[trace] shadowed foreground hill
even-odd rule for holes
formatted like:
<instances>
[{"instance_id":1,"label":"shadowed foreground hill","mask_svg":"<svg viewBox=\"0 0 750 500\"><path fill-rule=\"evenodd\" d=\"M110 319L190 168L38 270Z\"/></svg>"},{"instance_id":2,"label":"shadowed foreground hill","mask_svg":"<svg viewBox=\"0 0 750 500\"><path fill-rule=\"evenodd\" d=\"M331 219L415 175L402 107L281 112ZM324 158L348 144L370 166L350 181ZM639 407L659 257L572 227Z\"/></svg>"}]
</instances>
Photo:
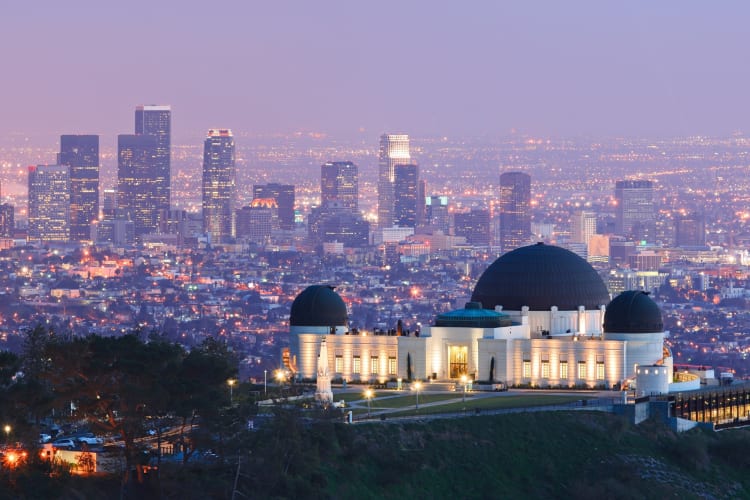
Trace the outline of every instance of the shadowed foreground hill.
<instances>
[{"instance_id":1,"label":"shadowed foreground hill","mask_svg":"<svg viewBox=\"0 0 750 500\"><path fill-rule=\"evenodd\" d=\"M242 433L232 440L233 451L226 463L163 464L160 484L155 482L122 492L124 498L229 499L236 483L237 498L405 499L512 498L640 499L645 498L750 498L750 430L740 429L715 433L697 430L678 435L651 421L634 427L618 416L595 412L543 412L406 422L395 421L350 425L329 420L312 423L295 410L281 410L258 431ZM109 498L119 496L119 478L71 478L57 483L56 490L38 475L33 488L20 487L28 495L14 498ZM10 498L0 491L0 498Z\"/></svg>"}]
</instances>

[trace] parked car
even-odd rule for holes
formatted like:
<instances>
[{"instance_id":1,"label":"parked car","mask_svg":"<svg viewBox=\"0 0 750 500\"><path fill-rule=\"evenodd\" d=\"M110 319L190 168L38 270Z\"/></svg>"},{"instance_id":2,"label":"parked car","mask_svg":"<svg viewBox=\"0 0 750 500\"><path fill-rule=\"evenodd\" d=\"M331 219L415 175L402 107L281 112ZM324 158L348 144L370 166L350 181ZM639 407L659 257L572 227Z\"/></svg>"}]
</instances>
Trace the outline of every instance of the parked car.
<instances>
[{"instance_id":1,"label":"parked car","mask_svg":"<svg viewBox=\"0 0 750 500\"><path fill-rule=\"evenodd\" d=\"M52 443L53 447L57 448L72 449L76 448L79 445L71 438L64 438L56 440Z\"/></svg>"},{"instance_id":2,"label":"parked car","mask_svg":"<svg viewBox=\"0 0 750 500\"><path fill-rule=\"evenodd\" d=\"M85 436L80 436L75 439L90 446L99 446L104 444L104 438L96 437L92 435L87 435Z\"/></svg>"}]
</instances>

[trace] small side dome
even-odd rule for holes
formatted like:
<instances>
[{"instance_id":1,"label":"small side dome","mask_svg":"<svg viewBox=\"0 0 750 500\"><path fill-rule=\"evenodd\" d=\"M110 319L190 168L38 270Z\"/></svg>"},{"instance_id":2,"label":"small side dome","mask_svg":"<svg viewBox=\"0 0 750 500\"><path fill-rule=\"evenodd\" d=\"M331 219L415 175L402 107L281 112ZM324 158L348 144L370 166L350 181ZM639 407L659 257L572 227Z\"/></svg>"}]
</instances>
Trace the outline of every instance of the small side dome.
<instances>
[{"instance_id":1,"label":"small side dome","mask_svg":"<svg viewBox=\"0 0 750 500\"><path fill-rule=\"evenodd\" d=\"M323 285L314 285L306 288L296 297L291 307L290 326L345 326L349 323L346 305L340 296L334 291L334 287Z\"/></svg>"},{"instance_id":2,"label":"small side dome","mask_svg":"<svg viewBox=\"0 0 750 500\"><path fill-rule=\"evenodd\" d=\"M649 296L647 292L630 290L623 292L610 302L606 309L603 328L604 333L654 333L663 331L663 322L661 312L658 306Z\"/></svg>"}]
</instances>

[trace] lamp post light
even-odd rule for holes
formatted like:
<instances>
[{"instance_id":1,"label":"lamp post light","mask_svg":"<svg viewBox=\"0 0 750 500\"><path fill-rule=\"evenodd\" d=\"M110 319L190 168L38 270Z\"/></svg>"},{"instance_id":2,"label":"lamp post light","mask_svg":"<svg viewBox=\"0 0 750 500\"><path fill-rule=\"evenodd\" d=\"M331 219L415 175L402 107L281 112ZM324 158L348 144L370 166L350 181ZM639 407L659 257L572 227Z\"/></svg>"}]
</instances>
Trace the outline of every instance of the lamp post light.
<instances>
[{"instance_id":1,"label":"lamp post light","mask_svg":"<svg viewBox=\"0 0 750 500\"><path fill-rule=\"evenodd\" d=\"M236 382L236 380L234 379L229 379L227 382L229 386L230 390L230 405L234 404L233 403L233 387Z\"/></svg>"},{"instance_id":2,"label":"lamp post light","mask_svg":"<svg viewBox=\"0 0 750 500\"><path fill-rule=\"evenodd\" d=\"M9 441L9 436L11 432L12 429L11 426L6 424L3 428L4 431L6 436L6 443L10 442Z\"/></svg>"},{"instance_id":3,"label":"lamp post light","mask_svg":"<svg viewBox=\"0 0 750 500\"><path fill-rule=\"evenodd\" d=\"M372 389L368 388L365 392L365 396L367 400L368 408L368 418L372 417L371 416L371 400L373 396L373 392Z\"/></svg>"},{"instance_id":4,"label":"lamp post light","mask_svg":"<svg viewBox=\"0 0 750 500\"><path fill-rule=\"evenodd\" d=\"M461 375L461 382L463 386L463 391L462 400L465 405L466 399L467 381L467 377L464 373L464 375Z\"/></svg>"},{"instance_id":5,"label":"lamp post light","mask_svg":"<svg viewBox=\"0 0 750 500\"><path fill-rule=\"evenodd\" d=\"M416 392L416 403L415 408L418 412L419 408L419 393L422 385L420 381L416 381L414 384L414 388Z\"/></svg>"},{"instance_id":6,"label":"lamp post light","mask_svg":"<svg viewBox=\"0 0 750 500\"><path fill-rule=\"evenodd\" d=\"M264 396L267 395L267 371L268 370L264 369Z\"/></svg>"}]
</instances>

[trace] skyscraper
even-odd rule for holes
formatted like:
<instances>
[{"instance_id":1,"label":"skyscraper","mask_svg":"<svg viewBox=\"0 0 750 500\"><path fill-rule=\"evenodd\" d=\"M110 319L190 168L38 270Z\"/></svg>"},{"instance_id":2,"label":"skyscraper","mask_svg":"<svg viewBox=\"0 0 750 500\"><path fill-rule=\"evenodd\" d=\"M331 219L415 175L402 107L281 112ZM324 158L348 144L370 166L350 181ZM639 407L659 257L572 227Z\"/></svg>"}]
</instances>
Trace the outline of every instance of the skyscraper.
<instances>
[{"instance_id":1,"label":"skyscraper","mask_svg":"<svg viewBox=\"0 0 750 500\"><path fill-rule=\"evenodd\" d=\"M530 175L522 172L506 172L500 175L500 241L501 251L506 252L527 245L531 237L531 217L530 213L531 185Z\"/></svg>"},{"instance_id":2,"label":"skyscraper","mask_svg":"<svg viewBox=\"0 0 750 500\"><path fill-rule=\"evenodd\" d=\"M159 211L158 200L163 191L163 180L154 175L153 168L153 159L158 146L158 138L153 135L118 135L118 191L117 195L118 207L127 219L133 221L135 235L138 240L142 235L156 231L158 226L157 215Z\"/></svg>"},{"instance_id":3,"label":"skyscraper","mask_svg":"<svg viewBox=\"0 0 750 500\"><path fill-rule=\"evenodd\" d=\"M675 244L679 247L701 247L706 245L705 215L698 213L691 213L686 215L680 215L675 218Z\"/></svg>"},{"instance_id":4,"label":"skyscraper","mask_svg":"<svg viewBox=\"0 0 750 500\"><path fill-rule=\"evenodd\" d=\"M655 216L653 197L653 185L652 181L644 180L622 180L616 182L615 190L616 210L615 232L620 235L629 236L633 236L633 232L634 226L646 226L653 223Z\"/></svg>"},{"instance_id":5,"label":"skyscraper","mask_svg":"<svg viewBox=\"0 0 750 500\"><path fill-rule=\"evenodd\" d=\"M395 200L394 195L395 165L411 164L409 139L408 135L401 134L397 135L391 134L385 134L380 137L379 160L378 197L378 227L387 228L394 225L394 206Z\"/></svg>"},{"instance_id":6,"label":"skyscraper","mask_svg":"<svg viewBox=\"0 0 750 500\"><path fill-rule=\"evenodd\" d=\"M0 206L0 237L11 238L14 236L15 224L14 215L15 211L14 206L7 203L2 203ZM0 190L0 199L1 197L1 188Z\"/></svg>"},{"instance_id":7,"label":"skyscraper","mask_svg":"<svg viewBox=\"0 0 750 500\"><path fill-rule=\"evenodd\" d=\"M358 167L353 163L348 161L346 162L327 162L321 166L321 206L325 206L330 202L338 202L341 206L350 210L354 213L358 213Z\"/></svg>"},{"instance_id":8,"label":"skyscraper","mask_svg":"<svg viewBox=\"0 0 750 500\"><path fill-rule=\"evenodd\" d=\"M69 167L62 165L40 165L28 167L28 236L30 241L68 241L70 237L70 182Z\"/></svg>"},{"instance_id":9,"label":"skyscraper","mask_svg":"<svg viewBox=\"0 0 750 500\"><path fill-rule=\"evenodd\" d=\"M587 245L594 234L596 234L596 223L597 225L596 213L589 211L578 211L573 214L571 229L571 241L577 243L583 243Z\"/></svg>"},{"instance_id":10,"label":"skyscraper","mask_svg":"<svg viewBox=\"0 0 750 500\"><path fill-rule=\"evenodd\" d=\"M393 186L394 198L394 204L393 225L401 227L408 227L415 228L417 224L418 208L418 165L408 164L402 165L400 164L395 166L395 174Z\"/></svg>"},{"instance_id":11,"label":"skyscraper","mask_svg":"<svg viewBox=\"0 0 750 500\"><path fill-rule=\"evenodd\" d=\"M70 239L75 241L91 240L91 223L99 218L99 135L61 135L60 152L58 156L58 164L70 166Z\"/></svg>"},{"instance_id":12,"label":"skyscraper","mask_svg":"<svg viewBox=\"0 0 750 500\"><path fill-rule=\"evenodd\" d=\"M434 195L425 198L425 221L427 225L433 226L447 235L450 231L450 219L449 200L447 196L438 196Z\"/></svg>"},{"instance_id":13,"label":"skyscraper","mask_svg":"<svg viewBox=\"0 0 750 500\"><path fill-rule=\"evenodd\" d=\"M295 219L294 209L295 205L295 190L294 185L286 185L274 183L263 185L253 185L253 199L260 199L271 198L276 201L278 208L279 225L281 229L288 230L294 229Z\"/></svg>"},{"instance_id":14,"label":"skyscraper","mask_svg":"<svg viewBox=\"0 0 750 500\"><path fill-rule=\"evenodd\" d=\"M170 207L171 177L171 107L167 105L142 105L136 107L135 116L135 135L150 135L156 137L155 149L149 161L150 165L150 173L153 195L152 201L157 212L161 210L168 211Z\"/></svg>"},{"instance_id":15,"label":"skyscraper","mask_svg":"<svg viewBox=\"0 0 750 500\"><path fill-rule=\"evenodd\" d=\"M472 209L468 212L460 213L455 213L454 220L455 234L458 236L464 236L469 244L475 246L489 246L490 242L490 214L489 210L483 209Z\"/></svg>"},{"instance_id":16,"label":"skyscraper","mask_svg":"<svg viewBox=\"0 0 750 500\"><path fill-rule=\"evenodd\" d=\"M235 189L235 145L231 130L225 129L210 129L204 143L204 153L202 185L203 230L211 236L211 241L216 243L224 241L232 237L232 219L234 211Z\"/></svg>"}]
</instances>

